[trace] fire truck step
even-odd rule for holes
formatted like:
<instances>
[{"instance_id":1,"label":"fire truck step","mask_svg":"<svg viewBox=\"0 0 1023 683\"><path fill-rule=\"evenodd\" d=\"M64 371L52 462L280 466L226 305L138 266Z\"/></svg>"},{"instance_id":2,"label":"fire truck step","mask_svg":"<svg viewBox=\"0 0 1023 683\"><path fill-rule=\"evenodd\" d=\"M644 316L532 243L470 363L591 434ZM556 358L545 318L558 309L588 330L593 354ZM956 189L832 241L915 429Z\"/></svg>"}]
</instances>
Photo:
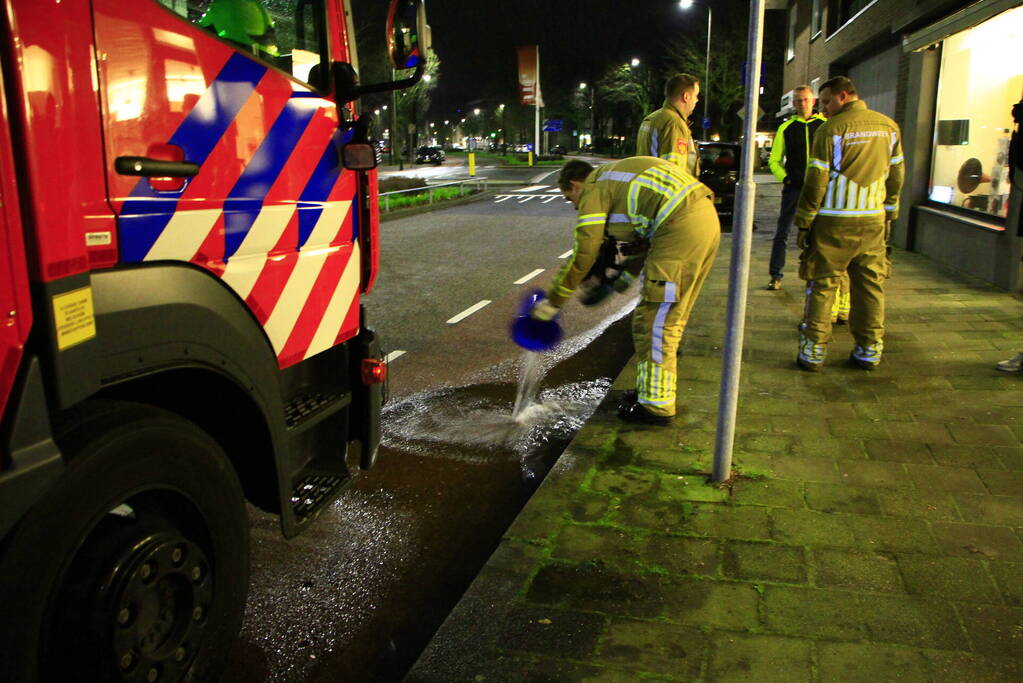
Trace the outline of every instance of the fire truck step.
<instances>
[{"instance_id":1,"label":"fire truck step","mask_svg":"<svg viewBox=\"0 0 1023 683\"><path fill-rule=\"evenodd\" d=\"M285 407L285 421L289 430L295 430L308 428L322 419L348 406L351 402L351 394L346 392L323 390L314 390L303 393L289 401Z\"/></svg>"},{"instance_id":2,"label":"fire truck step","mask_svg":"<svg viewBox=\"0 0 1023 683\"><path fill-rule=\"evenodd\" d=\"M345 484L349 478L344 476L317 474L305 476L294 488L291 499L293 513L299 520L303 520L319 509L321 503L334 497L339 488Z\"/></svg>"}]
</instances>

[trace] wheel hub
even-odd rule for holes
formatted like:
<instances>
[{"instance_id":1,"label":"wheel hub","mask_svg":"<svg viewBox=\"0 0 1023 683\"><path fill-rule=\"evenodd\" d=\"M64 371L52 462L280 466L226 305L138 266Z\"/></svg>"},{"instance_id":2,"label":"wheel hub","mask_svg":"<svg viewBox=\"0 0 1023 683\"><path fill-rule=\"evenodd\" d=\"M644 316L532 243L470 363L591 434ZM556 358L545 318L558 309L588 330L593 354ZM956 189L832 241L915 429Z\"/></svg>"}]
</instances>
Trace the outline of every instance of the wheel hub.
<instances>
[{"instance_id":1,"label":"wheel hub","mask_svg":"<svg viewBox=\"0 0 1023 683\"><path fill-rule=\"evenodd\" d=\"M108 607L104 630L111 634L114 662L124 681L153 683L180 680L188 669L207 624L207 614L213 598L213 588L207 556L198 545L175 533L146 539L129 550L110 575L105 602Z\"/></svg>"}]
</instances>

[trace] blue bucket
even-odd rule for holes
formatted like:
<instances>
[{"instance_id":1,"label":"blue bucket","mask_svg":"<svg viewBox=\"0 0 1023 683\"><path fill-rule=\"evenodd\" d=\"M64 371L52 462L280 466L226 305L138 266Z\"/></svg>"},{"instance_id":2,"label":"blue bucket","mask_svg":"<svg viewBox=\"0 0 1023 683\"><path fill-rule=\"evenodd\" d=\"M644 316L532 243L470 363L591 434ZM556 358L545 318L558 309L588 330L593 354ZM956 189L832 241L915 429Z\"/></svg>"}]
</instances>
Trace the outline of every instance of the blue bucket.
<instances>
[{"instance_id":1,"label":"blue bucket","mask_svg":"<svg viewBox=\"0 0 1023 683\"><path fill-rule=\"evenodd\" d=\"M562 329L556 318L548 321L540 321L529 316L529 312L535 303L544 297L544 292L540 290L534 290L526 294L522 301L519 316L513 320L510 326L510 334L513 341L522 348L531 351L544 351L552 348L558 344L562 337Z\"/></svg>"}]
</instances>

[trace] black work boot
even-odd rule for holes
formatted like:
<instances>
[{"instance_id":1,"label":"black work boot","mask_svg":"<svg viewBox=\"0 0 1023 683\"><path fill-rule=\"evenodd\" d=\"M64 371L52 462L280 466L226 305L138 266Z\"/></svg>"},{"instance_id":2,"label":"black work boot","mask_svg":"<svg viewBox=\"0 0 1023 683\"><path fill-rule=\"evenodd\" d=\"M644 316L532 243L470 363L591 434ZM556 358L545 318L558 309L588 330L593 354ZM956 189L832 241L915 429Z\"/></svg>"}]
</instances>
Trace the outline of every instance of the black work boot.
<instances>
[{"instance_id":1,"label":"black work boot","mask_svg":"<svg viewBox=\"0 0 1023 683\"><path fill-rule=\"evenodd\" d=\"M670 425L674 416L665 416L653 414L646 409L642 404L638 403L638 397L635 391L626 391L618 406L618 414L621 419L627 422L665 426Z\"/></svg>"}]
</instances>

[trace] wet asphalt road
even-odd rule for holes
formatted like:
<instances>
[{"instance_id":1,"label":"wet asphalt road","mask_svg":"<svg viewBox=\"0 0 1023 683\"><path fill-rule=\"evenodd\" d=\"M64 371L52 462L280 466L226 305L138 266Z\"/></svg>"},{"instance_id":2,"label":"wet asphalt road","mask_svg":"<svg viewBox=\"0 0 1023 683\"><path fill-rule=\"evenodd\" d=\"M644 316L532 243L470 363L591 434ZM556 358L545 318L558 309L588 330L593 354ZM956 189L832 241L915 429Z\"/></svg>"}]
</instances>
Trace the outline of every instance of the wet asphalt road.
<instances>
[{"instance_id":1,"label":"wet asphalt road","mask_svg":"<svg viewBox=\"0 0 1023 683\"><path fill-rule=\"evenodd\" d=\"M525 354L508 340L507 328L525 291L546 284L572 246L573 209L553 187L555 176L537 181L542 170L524 168L522 186L506 186L486 200L381 224L381 270L375 291L366 300L369 321L381 335L390 358L390 399L384 413L384 443L376 467L360 476L302 537L285 542L274 516L252 511L252 577L245 623L225 681L399 681L483 563L530 493L598 402L631 353L627 315L633 303L624 297L589 310L573 304L562 314L567 338L557 351L539 357L538 405L519 424L510 420Z\"/></svg>"}]
</instances>

